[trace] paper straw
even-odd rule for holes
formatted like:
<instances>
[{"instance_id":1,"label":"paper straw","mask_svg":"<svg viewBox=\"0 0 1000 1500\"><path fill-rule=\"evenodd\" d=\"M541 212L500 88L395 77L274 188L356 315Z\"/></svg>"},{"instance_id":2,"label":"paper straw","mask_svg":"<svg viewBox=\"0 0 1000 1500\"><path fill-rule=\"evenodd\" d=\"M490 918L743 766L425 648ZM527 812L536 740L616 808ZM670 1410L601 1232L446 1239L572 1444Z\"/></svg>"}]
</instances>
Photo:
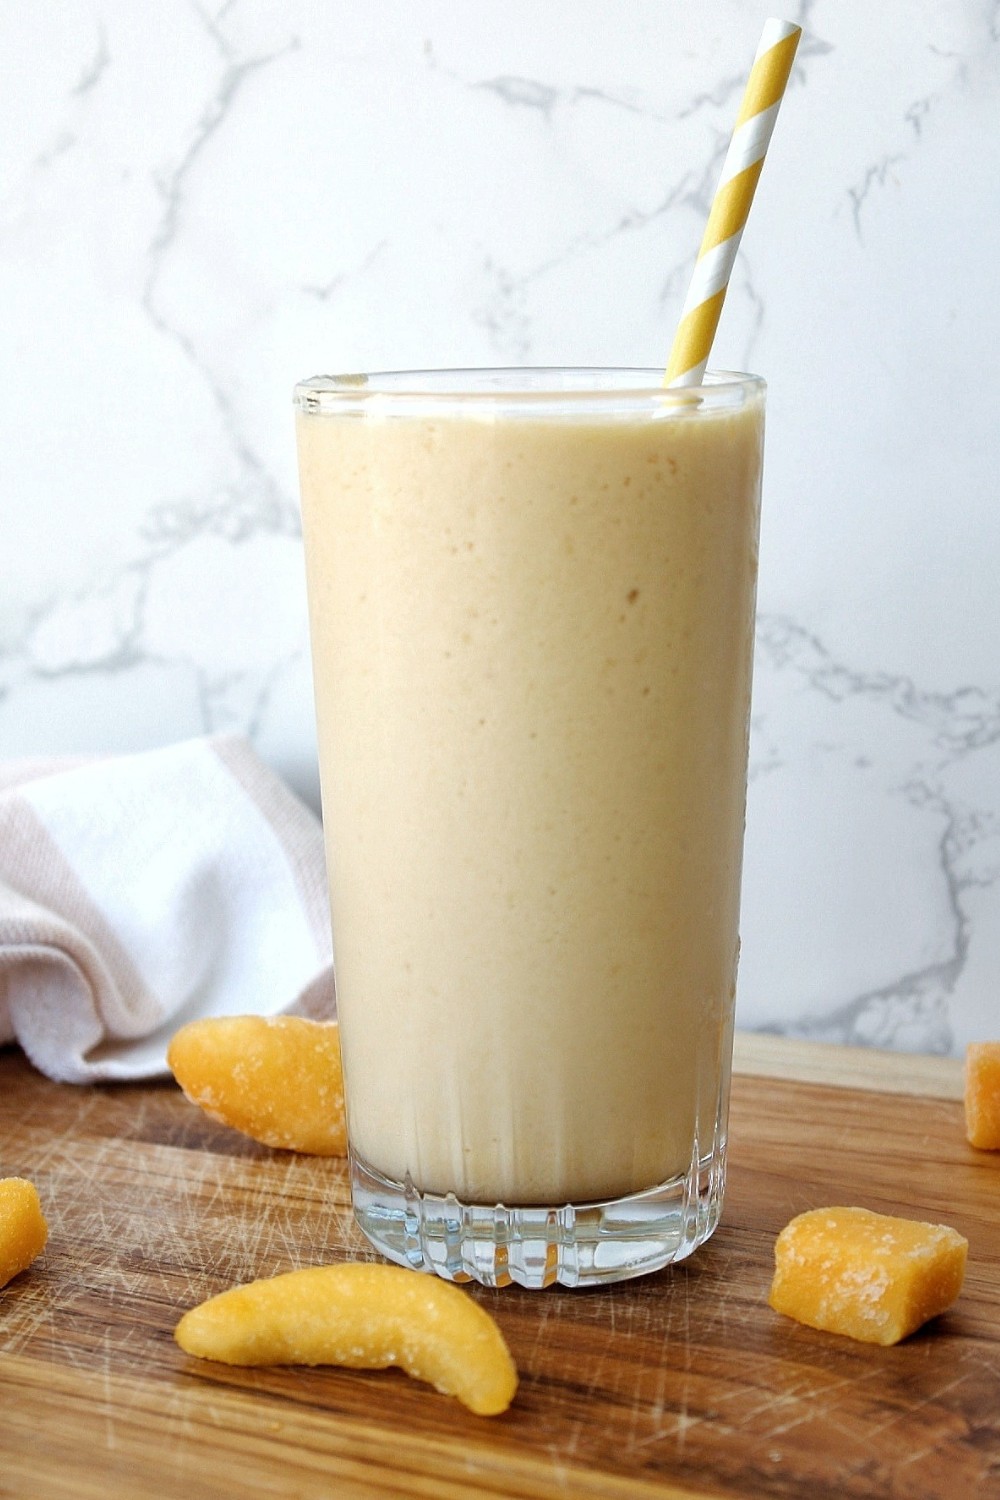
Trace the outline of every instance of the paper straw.
<instances>
[{"instance_id":1,"label":"paper straw","mask_svg":"<svg viewBox=\"0 0 1000 1500\"><path fill-rule=\"evenodd\" d=\"M765 23L728 150L666 370L664 384L671 387L697 385L702 381L740 242L801 33L799 25L772 18Z\"/></svg>"}]
</instances>

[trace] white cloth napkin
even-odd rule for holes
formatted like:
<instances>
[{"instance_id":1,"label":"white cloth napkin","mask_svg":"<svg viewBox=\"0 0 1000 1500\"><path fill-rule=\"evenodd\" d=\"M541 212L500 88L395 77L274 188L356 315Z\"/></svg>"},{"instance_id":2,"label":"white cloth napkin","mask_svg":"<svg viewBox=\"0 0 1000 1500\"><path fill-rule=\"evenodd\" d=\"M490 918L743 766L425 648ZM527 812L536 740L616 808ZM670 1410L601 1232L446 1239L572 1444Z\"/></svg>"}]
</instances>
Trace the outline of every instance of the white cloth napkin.
<instances>
[{"instance_id":1,"label":"white cloth napkin","mask_svg":"<svg viewBox=\"0 0 1000 1500\"><path fill-rule=\"evenodd\" d=\"M166 1073L165 1050L175 1029L194 1018L237 1013L271 1014L290 1011L326 1020L336 1014L321 824L242 739L197 739L151 752L94 761L19 762L0 767L0 1044L16 1040L36 1067L54 1079L75 1082L146 1078Z\"/></svg>"}]
</instances>

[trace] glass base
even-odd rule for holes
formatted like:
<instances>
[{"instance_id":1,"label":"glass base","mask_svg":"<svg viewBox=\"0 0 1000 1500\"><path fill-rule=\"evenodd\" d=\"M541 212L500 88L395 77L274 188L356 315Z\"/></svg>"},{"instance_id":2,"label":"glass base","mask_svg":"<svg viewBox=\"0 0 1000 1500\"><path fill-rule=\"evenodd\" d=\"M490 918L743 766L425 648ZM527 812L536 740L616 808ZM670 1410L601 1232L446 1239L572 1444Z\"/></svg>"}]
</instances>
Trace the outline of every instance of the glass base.
<instances>
[{"instance_id":1,"label":"glass base","mask_svg":"<svg viewBox=\"0 0 1000 1500\"><path fill-rule=\"evenodd\" d=\"M380 1253L394 1262L457 1282L475 1281L499 1288L514 1283L535 1290L558 1283L567 1287L596 1285L644 1275L685 1259L714 1232L720 1219L725 1181L725 1141L720 1139L712 1156L695 1161L688 1172L654 1188L618 1200L556 1207L464 1204L452 1194L444 1196L420 1192L410 1181L392 1182L351 1154L353 1206L360 1228Z\"/></svg>"}]
</instances>

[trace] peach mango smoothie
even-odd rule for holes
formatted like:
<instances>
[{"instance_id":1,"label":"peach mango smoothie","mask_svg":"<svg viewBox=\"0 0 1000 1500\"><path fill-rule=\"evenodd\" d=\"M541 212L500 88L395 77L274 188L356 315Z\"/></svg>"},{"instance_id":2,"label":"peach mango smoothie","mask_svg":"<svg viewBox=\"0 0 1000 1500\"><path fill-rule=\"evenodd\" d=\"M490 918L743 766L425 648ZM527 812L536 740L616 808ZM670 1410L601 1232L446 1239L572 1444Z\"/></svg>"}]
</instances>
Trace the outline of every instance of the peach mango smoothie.
<instances>
[{"instance_id":1,"label":"peach mango smoothie","mask_svg":"<svg viewBox=\"0 0 1000 1500\"><path fill-rule=\"evenodd\" d=\"M633 1194L682 1174L724 1134L736 968L763 430L763 384L744 383L738 400L716 404L654 390L641 402L577 403L512 411L487 400L397 410L359 392L356 411L344 416L299 401L297 421L324 812L350 1139L354 1153L389 1179L478 1204L575 1204Z\"/></svg>"}]
</instances>

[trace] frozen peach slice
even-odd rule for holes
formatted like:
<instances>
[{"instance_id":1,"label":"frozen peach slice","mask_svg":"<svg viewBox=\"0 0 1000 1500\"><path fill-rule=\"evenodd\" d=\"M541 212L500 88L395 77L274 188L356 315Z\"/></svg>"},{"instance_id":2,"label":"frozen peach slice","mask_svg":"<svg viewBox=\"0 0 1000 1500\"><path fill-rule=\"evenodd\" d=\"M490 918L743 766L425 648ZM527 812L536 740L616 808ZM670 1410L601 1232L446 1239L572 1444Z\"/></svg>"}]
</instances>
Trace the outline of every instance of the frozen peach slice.
<instances>
[{"instance_id":1,"label":"frozen peach slice","mask_svg":"<svg viewBox=\"0 0 1000 1500\"><path fill-rule=\"evenodd\" d=\"M187 1097L213 1118L269 1146L320 1155L344 1156L347 1149L343 1085L338 1024L288 1016L238 1016L198 1020L183 1027L172 1037L167 1054L168 1065Z\"/></svg>"},{"instance_id":2,"label":"frozen peach slice","mask_svg":"<svg viewBox=\"0 0 1000 1500\"><path fill-rule=\"evenodd\" d=\"M175 1339L187 1354L234 1365L323 1364L376 1369L397 1366L443 1393L456 1397L477 1415L496 1415L508 1408L517 1386L517 1372L502 1335L491 1316L459 1287L426 1274L384 1264L347 1263L290 1272L227 1290L186 1313L175 1328Z\"/></svg>"},{"instance_id":3,"label":"frozen peach slice","mask_svg":"<svg viewBox=\"0 0 1000 1500\"><path fill-rule=\"evenodd\" d=\"M29 1266L46 1245L48 1231L37 1191L32 1183L22 1178L13 1177L0 1180L0 1288Z\"/></svg>"},{"instance_id":4,"label":"frozen peach slice","mask_svg":"<svg viewBox=\"0 0 1000 1500\"><path fill-rule=\"evenodd\" d=\"M969 1044L966 1051L964 1101L967 1139L975 1148L1000 1151L1000 1041L987 1041Z\"/></svg>"},{"instance_id":5,"label":"frozen peach slice","mask_svg":"<svg viewBox=\"0 0 1000 1500\"><path fill-rule=\"evenodd\" d=\"M793 1219L780 1233L775 1244L775 1271L769 1297L770 1307L811 1327L882 1345L892 1345L950 1306L962 1287L968 1245L966 1240L951 1227L878 1214L858 1207L830 1207L806 1212Z\"/></svg>"}]
</instances>

